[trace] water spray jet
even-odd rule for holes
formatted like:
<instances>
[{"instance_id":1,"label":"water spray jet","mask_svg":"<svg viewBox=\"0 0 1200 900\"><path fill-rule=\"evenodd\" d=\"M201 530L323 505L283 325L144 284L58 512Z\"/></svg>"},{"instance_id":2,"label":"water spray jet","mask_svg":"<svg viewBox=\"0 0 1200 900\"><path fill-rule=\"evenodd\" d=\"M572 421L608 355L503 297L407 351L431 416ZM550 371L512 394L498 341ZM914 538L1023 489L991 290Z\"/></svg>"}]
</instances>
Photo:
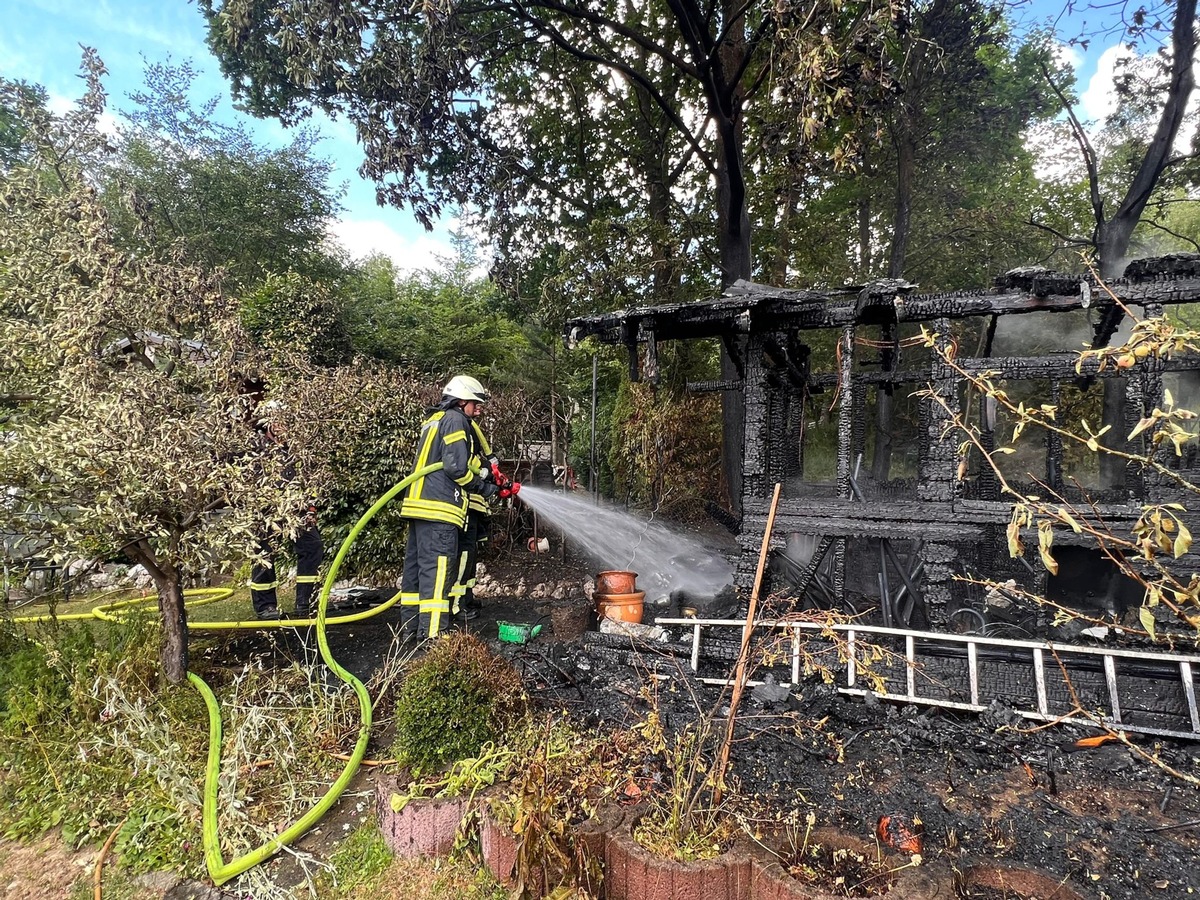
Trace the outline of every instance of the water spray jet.
<instances>
[{"instance_id":1,"label":"water spray jet","mask_svg":"<svg viewBox=\"0 0 1200 900\"><path fill-rule=\"evenodd\" d=\"M679 532L658 521L641 517L627 511L596 503L591 495L574 495L532 486L522 487L520 499L572 541L574 546L598 567L597 592L615 595L644 592L646 601L664 607L675 597L686 596L688 606L703 605L725 592L733 581L733 567L721 554L693 535ZM624 585L608 584L606 576L625 573L632 577Z\"/></svg>"}]
</instances>

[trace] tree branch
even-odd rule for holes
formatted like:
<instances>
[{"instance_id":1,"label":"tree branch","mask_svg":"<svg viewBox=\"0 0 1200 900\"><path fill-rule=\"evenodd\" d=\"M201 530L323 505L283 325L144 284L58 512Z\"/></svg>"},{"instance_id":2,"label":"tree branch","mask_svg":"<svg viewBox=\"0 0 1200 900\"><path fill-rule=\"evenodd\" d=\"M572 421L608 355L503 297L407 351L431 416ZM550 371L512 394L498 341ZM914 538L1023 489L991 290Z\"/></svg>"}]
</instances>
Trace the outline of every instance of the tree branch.
<instances>
[{"instance_id":1,"label":"tree branch","mask_svg":"<svg viewBox=\"0 0 1200 900\"><path fill-rule=\"evenodd\" d=\"M1161 224L1155 220L1145 220L1145 224L1190 244L1200 253L1200 243L1193 239L1177 232Z\"/></svg>"},{"instance_id":2,"label":"tree branch","mask_svg":"<svg viewBox=\"0 0 1200 900\"><path fill-rule=\"evenodd\" d=\"M700 79L700 73L686 60L655 41L649 39L645 34L622 23L604 16L578 5L571 5L550 0L535 0L527 5L532 8L540 8L560 13L570 19L589 22L609 29L652 53L693 78ZM512 5L519 16L525 18L532 23L544 21L527 11L526 5L517 2ZM548 26L553 27L550 23L544 22Z\"/></svg>"},{"instance_id":3,"label":"tree branch","mask_svg":"<svg viewBox=\"0 0 1200 900\"><path fill-rule=\"evenodd\" d=\"M1049 233L1068 245L1075 246L1094 246L1094 242L1090 239L1067 236L1052 227L1036 221L1033 217L1031 213L1026 224Z\"/></svg>"},{"instance_id":4,"label":"tree branch","mask_svg":"<svg viewBox=\"0 0 1200 900\"><path fill-rule=\"evenodd\" d=\"M644 75L625 63L606 58L578 47L566 39L556 27L536 17L525 15L525 21L550 39L563 50L582 60L597 63L620 72L643 87L665 113L668 119L679 133L683 135L710 173L716 173L716 167L710 156L698 142L677 112L670 106L654 84Z\"/></svg>"},{"instance_id":5,"label":"tree branch","mask_svg":"<svg viewBox=\"0 0 1200 900\"><path fill-rule=\"evenodd\" d=\"M1096 155L1085 132L1070 103L1061 88L1056 84L1044 62L1039 62L1039 67L1045 79L1058 99L1068 118L1074 136L1079 146L1084 159L1088 175L1090 201L1096 226L1095 237L1090 243L1094 247L1105 222L1103 200L1100 194L1098 166Z\"/></svg>"},{"instance_id":6,"label":"tree branch","mask_svg":"<svg viewBox=\"0 0 1200 900\"><path fill-rule=\"evenodd\" d=\"M1172 71L1166 99L1153 139L1126 195L1114 216L1114 221L1130 217L1135 222L1139 219L1170 157L1172 146L1182 123L1194 85L1193 65L1196 53L1196 30L1195 21L1197 0L1178 0L1175 10L1175 20L1172 31Z\"/></svg>"}]
</instances>

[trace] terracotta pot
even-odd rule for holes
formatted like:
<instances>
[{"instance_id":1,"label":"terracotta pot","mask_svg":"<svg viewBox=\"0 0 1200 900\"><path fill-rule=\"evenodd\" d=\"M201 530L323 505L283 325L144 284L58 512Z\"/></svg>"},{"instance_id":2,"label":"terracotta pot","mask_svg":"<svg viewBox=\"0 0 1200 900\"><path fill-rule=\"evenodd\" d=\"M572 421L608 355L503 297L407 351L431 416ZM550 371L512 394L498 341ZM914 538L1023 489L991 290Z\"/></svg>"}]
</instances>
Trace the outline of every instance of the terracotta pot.
<instances>
[{"instance_id":1,"label":"terracotta pot","mask_svg":"<svg viewBox=\"0 0 1200 900\"><path fill-rule=\"evenodd\" d=\"M636 584L637 572L618 570L612 570L597 573L595 592L601 594L629 594L637 591Z\"/></svg>"},{"instance_id":2,"label":"terracotta pot","mask_svg":"<svg viewBox=\"0 0 1200 900\"><path fill-rule=\"evenodd\" d=\"M645 591L627 593L596 594L598 613L600 617L621 621L635 623L641 623L643 615Z\"/></svg>"}]
</instances>

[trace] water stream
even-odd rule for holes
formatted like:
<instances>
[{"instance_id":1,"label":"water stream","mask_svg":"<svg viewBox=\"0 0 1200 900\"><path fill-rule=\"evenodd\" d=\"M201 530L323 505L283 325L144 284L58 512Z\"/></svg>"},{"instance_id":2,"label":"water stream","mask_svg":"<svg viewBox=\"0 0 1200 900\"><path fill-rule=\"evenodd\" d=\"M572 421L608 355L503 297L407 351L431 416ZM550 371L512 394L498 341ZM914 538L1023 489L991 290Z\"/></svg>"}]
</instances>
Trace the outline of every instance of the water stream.
<instances>
[{"instance_id":1,"label":"water stream","mask_svg":"<svg viewBox=\"0 0 1200 900\"><path fill-rule=\"evenodd\" d=\"M591 495L562 493L532 486L523 486L519 497L545 521L564 533L574 551L582 553L596 564L598 570L628 570L638 573L638 588L645 591L651 602L680 589L699 597L712 597L733 581L733 566L716 550L694 535L677 531L660 522L638 516L624 510L597 504Z\"/></svg>"}]
</instances>

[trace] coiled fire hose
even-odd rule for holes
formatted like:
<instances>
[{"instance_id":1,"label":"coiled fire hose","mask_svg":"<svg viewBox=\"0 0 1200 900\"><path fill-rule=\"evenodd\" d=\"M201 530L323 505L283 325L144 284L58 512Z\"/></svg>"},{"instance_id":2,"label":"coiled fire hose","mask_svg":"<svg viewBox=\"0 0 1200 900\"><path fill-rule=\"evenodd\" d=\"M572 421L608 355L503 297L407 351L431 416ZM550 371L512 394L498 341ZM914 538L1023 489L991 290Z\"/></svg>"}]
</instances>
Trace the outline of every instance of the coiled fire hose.
<instances>
[{"instance_id":1,"label":"coiled fire hose","mask_svg":"<svg viewBox=\"0 0 1200 900\"><path fill-rule=\"evenodd\" d=\"M217 812L222 734L222 724L218 703L210 687L196 673L188 672L188 678L204 698L209 717L209 747L205 775L202 821L203 844L207 869L215 885L221 885L266 860L304 834L320 821L345 790L364 758L372 724L372 702L364 684L335 660L330 650L325 631L326 625L358 621L380 614L398 601L399 592L382 605L360 613L332 618L326 616L329 595L341 566L355 540L368 523L414 480L442 468L440 461L413 472L379 498L352 528L340 547L326 576L318 600L316 618L303 620L215 622L188 623L191 629L218 630L282 627L315 624L319 650L323 660L340 680L352 686L359 701L361 722L357 742L341 773L327 791L307 813L270 841L226 863L220 849ZM154 598L139 598L100 605L87 613L14 618L14 622L75 621L95 618L105 621L116 621L123 610L154 602ZM191 598L190 607L205 605L230 596L234 591L227 588L210 588L184 592Z\"/></svg>"}]
</instances>

